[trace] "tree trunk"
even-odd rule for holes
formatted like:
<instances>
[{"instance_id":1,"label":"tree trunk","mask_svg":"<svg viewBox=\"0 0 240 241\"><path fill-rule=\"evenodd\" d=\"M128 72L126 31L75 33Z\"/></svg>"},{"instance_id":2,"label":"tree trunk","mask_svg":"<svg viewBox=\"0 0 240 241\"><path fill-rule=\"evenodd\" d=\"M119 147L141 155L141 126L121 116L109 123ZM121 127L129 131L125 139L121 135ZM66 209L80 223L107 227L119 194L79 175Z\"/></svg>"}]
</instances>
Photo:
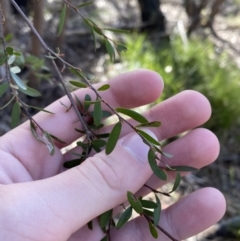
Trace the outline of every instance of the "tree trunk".
<instances>
[{"instance_id":1,"label":"tree trunk","mask_svg":"<svg viewBox=\"0 0 240 241\"><path fill-rule=\"evenodd\" d=\"M140 6L142 23L143 25L142 30L157 30L161 32L165 32L166 28L165 23L165 18L163 14L160 9L160 4L161 4L160 0L138 0Z\"/></svg>"}]
</instances>

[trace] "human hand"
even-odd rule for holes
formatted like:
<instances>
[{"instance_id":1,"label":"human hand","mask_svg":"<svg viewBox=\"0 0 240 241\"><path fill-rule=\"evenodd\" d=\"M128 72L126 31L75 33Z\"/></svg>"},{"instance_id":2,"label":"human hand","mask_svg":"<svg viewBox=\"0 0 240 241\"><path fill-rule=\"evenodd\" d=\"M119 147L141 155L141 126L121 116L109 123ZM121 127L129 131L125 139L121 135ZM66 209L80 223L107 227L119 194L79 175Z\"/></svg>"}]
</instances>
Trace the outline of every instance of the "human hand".
<instances>
[{"instance_id":1,"label":"human hand","mask_svg":"<svg viewBox=\"0 0 240 241\"><path fill-rule=\"evenodd\" d=\"M113 152L107 156L102 152L95 155L79 166L66 171L63 168L63 163L71 158L71 153L62 154L60 150L63 146L56 142L55 156L50 156L46 147L32 136L28 121L3 136L0 140L0 206L0 240L6 241L10 240L23 241L27 240L54 241L76 240L81 241L100 241L104 235L99 227L96 217L108 210L118 206L126 200L126 194L128 190L138 195L147 194L148 190L142 186L146 183L151 187L156 188L166 184L153 176L147 161L148 148L137 135L133 134L128 126L124 125L119 142ZM194 235L202 231L218 221L223 215L225 211L225 200L220 192L212 188L204 188L185 197L161 212L160 226L177 239L181 240ZM157 139L162 140L197 127L207 121L211 113L210 105L205 97L195 91L185 91L148 110L145 115L149 121L161 120L162 124L160 128L150 128ZM112 106L130 108L144 105L157 99L162 92L163 84L160 78L156 73L145 70L139 70L119 76L110 81L110 89L101 93L102 97ZM214 134L202 127L191 131L186 135L164 147L164 151L175 156L170 159L161 158L171 165L186 165L200 168L209 164L217 158L219 151L219 143ZM73 128L81 128L73 109L66 113L66 109L57 101L45 109L56 113L52 115L41 112L34 117L41 127L69 144L81 136ZM146 220L140 217L130 220L121 230L111 232L112 241L128 240L147 241L153 240L149 232ZM75 92L79 99L88 93L94 96L90 90L82 89ZM86 223L95 218L92 231L87 228ZM165 235L159 232L159 240L169 240ZM69 100L64 96L61 101L68 106ZM173 174L169 175L169 181L174 179Z\"/></svg>"}]
</instances>

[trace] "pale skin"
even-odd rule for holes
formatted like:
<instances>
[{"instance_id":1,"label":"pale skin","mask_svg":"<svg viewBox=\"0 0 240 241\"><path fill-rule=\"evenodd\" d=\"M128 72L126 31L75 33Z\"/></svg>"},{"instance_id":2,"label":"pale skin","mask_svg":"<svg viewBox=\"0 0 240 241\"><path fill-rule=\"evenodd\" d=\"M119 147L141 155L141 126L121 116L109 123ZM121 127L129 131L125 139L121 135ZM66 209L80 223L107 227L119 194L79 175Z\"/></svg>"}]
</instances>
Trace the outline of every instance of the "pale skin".
<instances>
[{"instance_id":1,"label":"pale skin","mask_svg":"<svg viewBox=\"0 0 240 241\"><path fill-rule=\"evenodd\" d=\"M35 139L28 128L30 123L26 122L0 138L0 204L0 240L10 241L15 240L64 241L69 240L88 241L98 241L103 238L103 234L95 218L103 212L118 206L126 200L126 192L129 190L137 195L149 193L147 189L142 186L146 183L153 188L161 187L164 183L153 176L146 159L146 147L132 132L128 126L124 125L120 140L114 151L106 157L104 151L91 157L83 164L66 172L61 165L72 157L70 153L62 155L60 149L64 146L56 143L55 156L50 156L46 147ZM200 168L211 163L217 158L219 151L219 143L214 134L204 128L197 128L209 119L211 112L210 104L204 96L194 91L184 91L154 107L145 114L149 121L161 121L162 125L158 128L151 128L151 133L157 140L162 140L186 131L194 129L184 136L165 147L163 150L174 155L172 159L161 158L171 165L186 165ZM225 200L223 196L218 190L211 188L203 188L181 199L166 209L162 211L160 225L177 239L182 240L197 234L220 220L225 213ZM158 98L163 90L163 82L158 74L148 70L139 70L118 76L109 82L111 89L101 93L102 97L110 104L115 107L132 108L150 103ZM82 128L72 108L67 114L61 103L57 101L46 108L56 114L50 115L42 112L33 118L45 129L69 144L81 136L73 128ZM129 240L144 241L154 240L149 232L146 220L142 218L136 218L128 222L120 231L112 230L111 235L113 241ZM76 92L79 98L83 98L90 90L83 89ZM89 230L85 224L94 218L93 231ZM159 233L158 240L165 241L170 240L163 234ZM69 105L68 99L63 97L62 102ZM106 127L105 132L110 131L111 127ZM169 181L173 179L173 175L169 175Z\"/></svg>"}]
</instances>

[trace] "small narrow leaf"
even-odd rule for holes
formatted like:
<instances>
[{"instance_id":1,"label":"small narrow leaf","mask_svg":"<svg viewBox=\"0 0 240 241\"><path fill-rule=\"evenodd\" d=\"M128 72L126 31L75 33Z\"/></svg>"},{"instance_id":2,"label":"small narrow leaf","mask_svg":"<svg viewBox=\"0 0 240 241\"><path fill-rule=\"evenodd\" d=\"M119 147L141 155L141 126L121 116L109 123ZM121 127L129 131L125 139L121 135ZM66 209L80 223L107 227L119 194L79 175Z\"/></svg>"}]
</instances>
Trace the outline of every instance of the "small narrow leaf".
<instances>
[{"instance_id":1,"label":"small narrow leaf","mask_svg":"<svg viewBox=\"0 0 240 241\"><path fill-rule=\"evenodd\" d=\"M105 146L106 145L106 141L105 140L97 139L98 140L93 140L92 143L93 146L101 147L100 148Z\"/></svg>"},{"instance_id":2,"label":"small narrow leaf","mask_svg":"<svg viewBox=\"0 0 240 241\"><path fill-rule=\"evenodd\" d=\"M11 47L7 47L6 50L7 54L9 55L13 55L14 51L15 50Z\"/></svg>"},{"instance_id":3,"label":"small narrow leaf","mask_svg":"<svg viewBox=\"0 0 240 241\"><path fill-rule=\"evenodd\" d=\"M113 63L115 59L115 51L112 45L109 41L109 40L105 38L105 43L106 49L110 57L110 59Z\"/></svg>"},{"instance_id":4,"label":"small narrow leaf","mask_svg":"<svg viewBox=\"0 0 240 241\"><path fill-rule=\"evenodd\" d=\"M117 222L116 228L119 229L125 224L126 224L131 217L132 215L132 208L130 205L122 214L119 219L118 224Z\"/></svg>"},{"instance_id":5,"label":"small narrow leaf","mask_svg":"<svg viewBox=\"0 0 240 241\"><path fill-rule=\"evenodd\" d=\"M91 99L90 95L86 94L84 99L84 110L87 111L88 111L89 107L91 106L86 104L85 103L91 101Z\"/></svg>"},{"instance_id":6,"label":"small narrow leaf","mask_svg":"<svg viewBox=\"0 0 240 241\"><path fill-rule=\"evenodd\" d=\"M109 210L101 215L99 221L100 227L103 228L106 226L112 217L112 211L114 210L111 210L113 209Z\"/></svg>"},{"instance_id":7,"label":"small narrow leaf","mask_svg":"<svg viewBox=\"0 0 240 241\"><path fill-rule=\"evenodd\" d=\"M60 36L62 32L65 20L67 8L65 3L64 5L61 12L60 16L60 20L58 28L58 36Z\"/></svg>"},{"instance_id":8,"label":"small narrow leaf","mask_svg":"<svg viewBox=\"0 0 240 241\"><path fill-rule=\"evenodd\" d=\"M55 151L55 149L54 144L50 135L48 132L44 131L43 134L43 139L47 148L48 148L50 155L54 155Z\"/></svg>"},{"instance_id":9,"label":"small narrow leaf","mask_svg":"<svg viewBox=\"0 0 240 241\"><path fill-rule=\"evenodd\" d=\"M14 53L13 54L18 57L22 55L20 52L14 51Z\"/></svg>"},{"instance_id":10,"label":"small narrow leaf","mask_svg":"<svg viewBox=\"0 0 240 241\"><path fill-rule=\"evenodd\" d=\"M125 52L127 51L127 47L123 46L125 45L118 44L116 48L118 52L118 53Z\"/></svg>"},{"instance_id":11,"label":"small narrow leaf","mask_svg":"<svg viewBox=\"0 0 240 241\"><path fill-rule=\"evenodd\" d=\"M44 143L40 138L37 133L36 130L35 124L31 121L30 122L30 128L33 135L37 140L43 143Z\"/></svg>"},{"instance_id":12,"label":"small narrow leaf","mask_svg":"<svg viewBox=\"0 0 240 241\"><path fill-rule=\"evenodd\" d=\"M158 237L158 233L155 227L152 223L151 221L147 222L149 223L149 229L151 234L153 238L157 239Z\"/></svg>"},{"instance_id":13,"label":"small narrow leaf","mask_svg":"<svg viewBox=\"0 0 240 241\"><path fill-rule=\"evenodd\" d=\"M110 85L108 84L106 84L97 89L99 91L104 91L109 89L110 87Z\"/></svg>"},{"instance_id":14,"label":"small narrow leaf","mask_svg":"<svg viewBox=\"0 0 240 241\"><path fill-rule=\"evenodd\" d=\"M150 122L142 123L134 127L137 127L135 128L146 127L157 127L161 126L161 122L155 121L154 122Z\"/></svg>"},{"instance_id":15,"label":"small narrow leaf","mask_svg":"<svg viewBox=\"0 0 240 241\"><path fill-rule=\"evenodd\" d=\"M6 54L4 55L0 58L0 67L2 65L7 61L8 57Z\"/></svg>"},{"instance_id":16,"label":"small narrow leaf","mask_svg":"<svg viewBox=\"0 0 240 241\"><path fill-rule=\"evenodd\" d=\"M158 206L155 202L148 200L141 200L141 203L144 208L154 209L159 207Z\"/></svg>"},{"instance_id":17,"label":"small narrow leaf","mask_svg":"<svg viewBox=\"0 0 240 241\"><path fill-rule=\"evenodd\" d=\"M84 21L86 25L90 28L91 33L93 37L95 50L96 52L96 48L97 44L96 41L96 37L91 23L90 20L85 18Z\"/></svg>"},{"instance_id":18,"label":"small narrow leaf","mask_svg":"<svg viewBox=\"0 0 240 241\"><path fill-rule=\"evenodd\" d=\"M198 169L193 167L187 166L171 166L171 170L170 168L169 171L173 171L184 172L191 172L199 170Z\"/></svg>"},{"instance_id":19,"label":"small narrow leaf","mask_svg":"<svg viewBox=\"0 0 240 241\"><path fill-rule=\"evenodd\" d=\"M108 239L109 241L108 236L103 237L100 241L108 241Z\"/></svg>"},{"instance_id":20,"label":"small narrow leaf","mask_svg":"<svg viewBox=\"0 0 240 241\"><path fill-rule=\"evenodd\" d=\"M108 28L104 28L104 30L105 30L118 33L131 33L129 32L131 31L122 29Z\"/></svg>"},{"instance_id":21,"label":"small narrow leaf","mask_svg":"<svg viewBox=\"0 0 240 241\"><path fill-rule=\"evenodd\" d=\"M83 108L83 106L81 102L78 97L74 94L76 101L78 105L82 110Z\"/></svg>"},{"instance_id":22,"label":"small narrow leaf","mask_svg":"<svg viewBox=\"0 0 240 241\"><path fill-rule=\"evenodd\" d=\"M28 105L29 108L32 108L37 110L42 111L46 113L52 114L56 114L52 112L51 112L39 107L34 106L30 106Z\"/></svg>"},{"instance_id":23,"label":"small narrow leaf","mask_svg":"<svg viewBox=\"0 0 240 241\"><path fill-rule=\"evenodd\" d=\"M81 164L82 162L82 160L78 158L79 159L75 159L65 162L64 162L63 166L68 169L75 167Z\"/></svg>"},{"instance_id":24,"label":"small narrow leaf","mask_svg":"<svg viewBox=\"0 0 240 241\"><path fill-rule=\"evenodd\" d=\"M154 174L160 179L165 181L167 180L167 176L166 172L159 167L156 162L155 157L155 153L150 149L148 153L148 158L149 164Z\"/></svg>"},{"instance_id":25,"label":"small narrow leaf","mask_svg":"<svg viewBox=\"0 0 240 241\"><path fill-rule=\"evenodd\" d=\"M110 134L111 133L104 133L102 134L97 134L96 137L99 138L108 138Z\"/></svg>"},{"instance_id":26,"label":"small narrow leaf","mask_svg":"<svg viewBox=\"0 0 240 241\"><path fill-rule=\"evenodd\" d=\"M94 108L93 115L94 123L97 127L98 126L101 124L102 116L102 111L101 102L97 102L94 104Z\"/></svg>"},{"instance_id":27,"label":"small narrow leaf","mask_svg":"<svg viewBox=\"0 0 240 241\"><path fill-rule=\"evenodd\" d=\"M115 110L120 113L124 114L141 123L147 123L148 121L145 117L135 111L123 108L116 108Z\"/></svg>"},{"instance_id":28,"label":"small narrow leaf","mask_svg":"<svg viewBox=\"0 0 240 241\"><path fill-rule=\"evenodd\" d=\"M59 138L51 134L50 133L51 138L62 144L67 144L67 143L63 141Z\"/></svg>"},{"instance_id":29,"label":"small narrow leaf","mask_svg":"<svg viewBox=\"0 0 240 241\"><path fill-rule=\"evenodd\" d=\"M84 104L86 105L90 105L101 102L101 101L102 100L98 99L94 101L85 101Z\"/></svg>"},{"instance_id":30,"label":"small narrow leaf","mask_svg":"<svg viewBox=\"0 0 240 241\"><path fill-rule=\"evenodd\" d=\"M174 184L170 193L169 194L173 192L177 189L180 184L181 180L181 176L177 171L175 179Z\"/></svg>"},{"instance_id":31,"label":"small narrow leaf","mask_svg":"<svg viewBox=\"0 0 240 241\"><path fill-rule=\"evenodd\" d=\"M113 128L108 139L105 151L107 155L111 153L114 149L119 138L121 131L122 127L122 123L120 122L118 122Z\"/></svg>"},{"instance_id":32,"label":"small narrow leaf","mask_svg":"<svg viewBox=\"0 0 240 241\"><path fill-rule=\"evenodd\" d=\"M4 93L8 90L9 86L9 84L8 83L4 83L0 85L0 97L2 97Z\"/></svg>"},{"instance_id":33,"label":"small narrow leaf","mask_svg":"<svg viewBox=\"0 0 240 241\"><path fill-rule=\"evenodd\" d=\"M20 91L25 94L32 97L37 97L41 96L41 93L38 91L34 89L27 86L27 89L26 90L21 88L19 88L19 92Z\"/></svg>"},{"instance_id":34,"label":"small narrow leaf","mask_svg":"<svg viewBox=\"0 0 240 241\"><path fill-rule=\"evenodd\" d=\"M89 5L93 3L92 1L88 1L90 2L83 3L78 5L77 8L81 8Z\"/></svg>"},{"instance_id":35,"label":"small narrow leaf","mask_svg":"<svg viewBox=\"0 0 240 241\"><path fill-rule=\"evenodd\" d=\"M144 138L149 142L155 145L159 145L160 147L161 144L151 136L147 133L143 131L138 129L137 132Z\"/></svg>"},{"instance_id":36,"label":"small narrow leaf","mask_svg":"<svg viewBox=\"0 0 240 241\"><path fill-rule=\"evenodd\" d=\"M155 193L156 203L158 206L158 208L154 209L154 213L153 217L154 223L155 226L159 224L160 217L161 211L161 203L157 195Z\"/></svg>"},{"instance_id":37,"label":"small narrow leaf","mask_svg":"<svg viewBox=\"0 0 240 241\"><path fill-rule=\"evenodd\" d=\"M18 87L24 90L27 90L27 86L25 84L15 73L11 72L10 71L11 75L11 76L13 80L17 85Z\"/></svg>"},{"instance_id":38,"label":"small narrow leaf","mask_svg":"<svg viewBox=\"0 0 240 241\"><path fill-rule=\"evenodd\" d=\"M15 55L11 55L8 59L8 64L10 65L15 61L16 57Z\"/></svg>"},{"instance_id":39,"label":"small narrow leaf","mask_svg":"<svg viewBox=\"0 0 240 241\"><path fill-rule=\"evenodd\" d=\"M83 73L81 69L75 68L70 67L70 71L75 75L80 78L85 79L86 79L86 77L84 73Z\"/></svg>"},{"instance_id":40,"label":"small narrow leaf","mask_svg":"<svg viewBox=\"0 0 240 241\"><path fill-rule=\"evenodd\" d=\"M11 121L11 125L13 129L14 128L18 126L19 124L20 119L20 115L21 111L20 106L18 102L14 103L12 111Z\"/></svg>"},{"instance_id":41,"label":"small narrow leaf","mask_svg":"<svg viewBox=\"0 0 240 241\"><path fill-rule=\"evenodd\" d=\"M87 224L88 228L91 230L93 230L93 222L91 221L90 220Z\"/></svg>"},{"instance_id":42,"label":"small narrow leaf","mask_svg":"<svg viewBox=\"0 0 240 241\"><path fill-rule=\"evenodd\" d=\"M143 207L143 213L150 217L153 217L154 216L154 212L147 209L144 209Z\"/></svg>"},{"instance_id":43,"label":"small narrow leaf","mask_svg":"<svg viewBox=\"0 0 240 241\"><path fill-rule=\"evenodd\" d=\"M143 211L142 205L139 199L137 199L129 190L127 193L127 197L128 201L133 209L138 213L141 214Z\"/></svg>"},{"instance_id":44,"label":"small narrow leaf","mask_svg":"<svg viewBox=\"0 0 240 241\"><path fill-rule=\"evenodd\" d=\"M10 68L10 71L16 74L21 72L21 70L18 66L14 66Z\"/></svg>"},{"instance_id":45,"label":"small narrow leaf","mask_svg":"<svg viewBox=\"0 0 240 241\"><path fill-rule=\"evenodd\" d=\"M72 85L80 88L86 88L89 87L85 84L80 82L74 81L69 81Z\"/></svg>"}]
</instances>

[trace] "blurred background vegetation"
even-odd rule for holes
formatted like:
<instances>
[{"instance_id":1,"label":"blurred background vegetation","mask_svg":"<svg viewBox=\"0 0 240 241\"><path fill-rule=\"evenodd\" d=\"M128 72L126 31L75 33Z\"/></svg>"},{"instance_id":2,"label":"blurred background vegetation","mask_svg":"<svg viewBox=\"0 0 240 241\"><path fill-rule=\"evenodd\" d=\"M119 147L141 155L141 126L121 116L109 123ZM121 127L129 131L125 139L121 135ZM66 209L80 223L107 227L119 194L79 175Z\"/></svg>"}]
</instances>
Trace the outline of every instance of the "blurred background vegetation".
<instances>
[{"instance_id":1,"label":"blurred background vegetation","mask_svg":"<svg viewBox=\"0 0 240 241\"><path fill-rule=\"evenodd\" d=\"M203 126L213 131L218 136L221 146L221 152L219 158L214 164L186 177L183 181L179 190L179 196L184 195L200 187L211 186L218 188L224 193L228 204L227 211L223 221L206 232L190 240L240 240L240 165L239 161L240 121L240 0L121 0L99 0L81 10L84 15L88 16L103 27L110 27L129 30L129 34L116 35L110 32L106 34L120 42L124 42L128 50L112 64L105 50L102 40L97 38L97 48L95 52L91 33L80 17L68 11L63 33L57 37L57 28L62 5L62 0L51 1L53 0L29 1L19 0L18 3L33 22L35 26L52 49L59 47L67 61L79 67L91 78L95 77L95 81L102 81L126 71L141 68L147 68L158 72L163 78L165 82L165 91L157 102L164 100L185 89L194 89L204 94L210 101L213 111L212 118ZM65 93L58 84L47 60L43 58L44 54L38 42L32 35L29 29L7 0L0 0L6 20L4 28L7 43L24 53L19 62L23 70L20 76L33 87L39 89L43 97L35 99L27 97L33 103L29 105L45 106ZM0 113L2 121L0 125L0 133L3 134L10 130L10 107ZM67 81L71 78L71 74L66 71L63 78ZM74 4L79 4L88 1L70 0ZM5 100L0 99L1 106ZM3 71L1 67L0 78ZM59 63L59 69L63 68Z\"/></svg>"}]
</instances>

